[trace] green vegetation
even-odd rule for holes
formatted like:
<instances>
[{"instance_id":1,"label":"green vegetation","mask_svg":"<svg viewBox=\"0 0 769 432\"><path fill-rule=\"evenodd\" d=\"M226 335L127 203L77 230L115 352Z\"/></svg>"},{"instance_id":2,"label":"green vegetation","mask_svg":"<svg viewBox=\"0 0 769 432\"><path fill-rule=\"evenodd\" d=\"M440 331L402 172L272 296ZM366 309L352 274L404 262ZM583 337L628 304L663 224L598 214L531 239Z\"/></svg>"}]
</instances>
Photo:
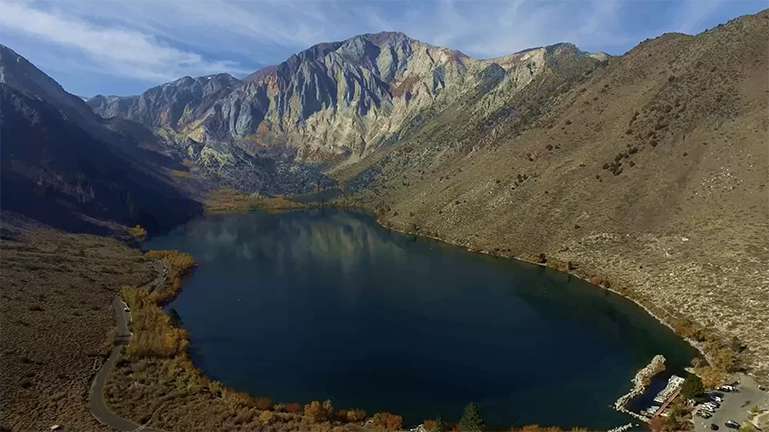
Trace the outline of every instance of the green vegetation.
<instances>
[{"instance_id":1,"label":"green vegetation","mask_svg":"<svg viewBox=\"0 0 769 432\"><path fill-rule=\"evenodd\" d=\"M673 326L676 332L680 335L687 338L693 339L703 344L704 351L709 356L712 370L702 368L698 373L703 379L704 386L714 388L721 384L726 374L736 372L741 368L740 354L744 349L744 345L734 336L727 341L714 331L695 323L692 319L686 317L676 320ZM704 378L703 373L708 376Z\"/></svg>"},{"instance_id":2,"label":"green vegetation","mask_svg":"<svg viewBox=\"0 0 769 432\"><path fill-rule=\"evenodd\" d=\"M696 400L701 398L705 391L701 378L693 374L689 374L683 383L681 389L681 396L685 399L694 399Z\"/></svg>"},{"instance_id":3,"label":"green vegetation","mask_svg":"<svg viewBox=\"0 0 769 432\"><path fill-rule=\"evenodd\" d=\"M671 404L668 408L670 413L668 417L655 417L650 420L649 424L649 428L653 431L657 432L662 431L666 432L691 430L694 426L691 422L691 409L687 403L686 399L683 395L679 395ZM696 387L696 381L690 381L690 386Z\"/></svg>"},{"instance_id":4,"label":"green vegetation","mask_svg":"<svg viewBox=\"0 0 769 432\"><path fill-rule=\"evenodd\" d=\"M448 424L444 420L441 416L437 416L436 420L426 420L423 422L425 429L429 432L448 432L450 429Z\"/></svg>"},{"instance_id":5,"label":"green vegetation","mask_svg":"<svg viewBox=\"0 0 769 432\"><path fill-rule=\"evenodd\" d=\"M472 402L465 407L463 415L459 423L459 430L462 432L477 432L485 430L485 425L480 411L477 405Z\"/></svg>"}]
</instances>

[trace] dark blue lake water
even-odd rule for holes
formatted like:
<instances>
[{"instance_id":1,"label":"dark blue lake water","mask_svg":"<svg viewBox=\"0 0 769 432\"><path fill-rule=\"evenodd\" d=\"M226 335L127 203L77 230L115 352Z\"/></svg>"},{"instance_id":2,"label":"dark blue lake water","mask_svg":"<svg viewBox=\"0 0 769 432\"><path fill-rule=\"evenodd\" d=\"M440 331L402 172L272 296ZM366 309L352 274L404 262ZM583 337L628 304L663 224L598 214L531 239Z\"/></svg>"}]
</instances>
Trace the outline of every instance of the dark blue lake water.
<instances>
[{"instance_id":1,"label":"dark blue lake water","mask_svg":"<svg viewBox=\"0 0 769 432\"><path fill-rule=\"evenodd\" d=\"M435 241L403 235L381 228L370 215L340 209L204 217L146 243L148 249L177 249L192 254L200 265L185 281L182 292L168 307L176 310L191 336L193 362L208 375L232 388L285 403L332 399L336 408L362 408L369 412L387 411L403 415L409 426L438 415L457 421L468 401L478 403L489 426L504 428L529 424L610 428L631 420L608 407L631 387L630 379L658 353L667 357L668 373L680 372L696 354L691 347L628 300L551 269L477 254Z\"/></svg>"}]
</instances>

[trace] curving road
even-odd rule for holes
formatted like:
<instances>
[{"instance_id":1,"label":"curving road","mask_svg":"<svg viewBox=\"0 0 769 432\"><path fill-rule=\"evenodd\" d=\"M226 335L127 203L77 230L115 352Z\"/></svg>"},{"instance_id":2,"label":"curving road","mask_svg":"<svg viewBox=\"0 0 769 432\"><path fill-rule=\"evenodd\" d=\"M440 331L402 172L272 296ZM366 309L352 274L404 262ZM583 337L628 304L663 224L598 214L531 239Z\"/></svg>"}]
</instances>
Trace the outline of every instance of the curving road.
<instances>
[{"instance_id":1,"label":"curving road","mask_svg":"<svg viewBox=\"0 0 769 432\"><path fill-rule=\"evenodd\" d=\"M117 318L117 332L116 343L112 350L108 359L102 366L94 378L91 385L88 398L88 407L94 417L101 423L111 428L122 432L137 431L161 432L157 430L146 428L146 425L140 425L119 416L108 409L104 400L104 387L108 376L114 367L123 346L128 344L131 337L128 327L130 319L129 313L124 311L124 304L119 295L112 302ZM161 267L158 277L144 287L153 288L164 280Z\"/></svg>"}]
</instances>

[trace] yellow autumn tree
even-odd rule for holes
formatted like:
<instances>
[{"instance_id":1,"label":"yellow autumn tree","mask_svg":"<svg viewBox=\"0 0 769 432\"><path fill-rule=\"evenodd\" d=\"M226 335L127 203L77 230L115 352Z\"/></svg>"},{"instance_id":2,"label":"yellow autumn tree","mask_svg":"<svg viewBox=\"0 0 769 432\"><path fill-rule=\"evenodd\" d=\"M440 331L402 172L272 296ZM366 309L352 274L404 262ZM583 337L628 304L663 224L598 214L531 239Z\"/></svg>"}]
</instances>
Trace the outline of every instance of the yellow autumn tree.
<instances>
[{"instance_id":1,"label":"yellow autumn tree","mask_svg":"<svg viewBox=\"0 0 769 432\"><path fill-rule=\"evenodd\" d=\"M138 240L142 240L146 239L147 235L147 231L144 228L137 224L135 227L131 228L128 229L128 234L132 237Z\"/></svg>"}]
</instances>

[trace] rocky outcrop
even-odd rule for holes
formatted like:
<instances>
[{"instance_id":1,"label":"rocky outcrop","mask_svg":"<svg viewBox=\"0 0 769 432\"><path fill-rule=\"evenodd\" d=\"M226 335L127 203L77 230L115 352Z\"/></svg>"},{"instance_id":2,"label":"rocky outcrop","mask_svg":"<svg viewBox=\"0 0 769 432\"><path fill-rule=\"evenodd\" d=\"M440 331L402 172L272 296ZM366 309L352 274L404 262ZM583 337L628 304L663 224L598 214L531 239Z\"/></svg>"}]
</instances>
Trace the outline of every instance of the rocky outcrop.
<instances>
[{"instance_id":1,"label":"rocky outcrop","mask_svg":"<svg viewBox=\"0 0 769 432\"><path fill-rule=\"evenodd\" d=\"M422 43L403 34L386 32L362 35L340 42L318 44L291 57L281 64L264 68L240 81L226 74L196 78L187 77L149 90L140 96L125 98L97 96L87 102L102 117L122 117L201 143L225 143L252 155L260 154L268 148L289 147L297 149L299 160L338 162L365 157L380 146L420 129L426 119L470 93L476 96L468 108L476 116L484 116L503 108L512 96L548 70L551 60L571 57L595 67L603 62L567 44L534 49L492 60L475 60L458 51Z\"/></svg>"},{"instance_id":2,"label":"rocky outcrop","mask_svg":"<svg viewBox=\"0 0 769 432\"><path fill-rule=\"evenodd\" d=\"M192 78L187 76L166 84L149 89L141 95L125 97L100 95L87 99L87 104L95 113L104 118L119 117L135 121L149 127L166 128L173 130L183 129L201 117L216 101L230 93L235 88L242 85L241 81L228 74L219 74Z\"/></svg>"},{"instance_id":3,"label":"rocky outcrop","mask_svg":"<svg viewBox=\"0 0 769 432\"><path fill-rule=\"evenodd\" d=\"M627 410L625 407L629 401L643 393L646 388L650 385L652 377L664 371L666 358L661 355L656 355L647 366L638 371L632 380L633 384L633 388L626 394L622 396L615 402L614 407L616 410L635 417L643 421L648 422L648 418Z\"/></svg>"}]
</instances>

